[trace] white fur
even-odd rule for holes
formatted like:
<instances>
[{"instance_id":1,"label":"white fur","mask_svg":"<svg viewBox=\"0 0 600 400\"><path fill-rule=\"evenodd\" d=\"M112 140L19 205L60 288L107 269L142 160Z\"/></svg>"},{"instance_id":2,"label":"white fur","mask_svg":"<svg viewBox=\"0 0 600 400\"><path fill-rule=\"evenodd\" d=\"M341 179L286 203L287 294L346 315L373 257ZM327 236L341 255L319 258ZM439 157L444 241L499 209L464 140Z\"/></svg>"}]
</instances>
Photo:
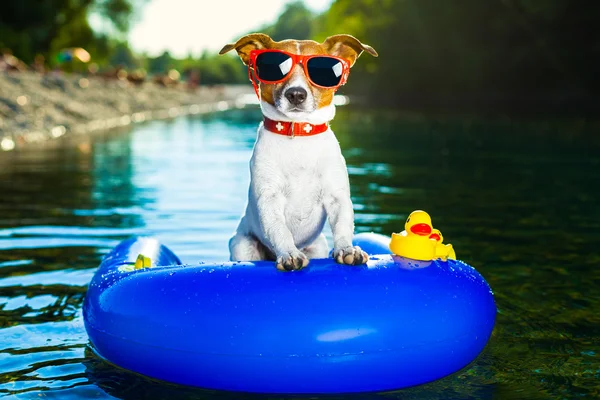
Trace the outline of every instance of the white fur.
<instances>
[{"instance_id":1,"label":"white fur","mask_svg":"<svg viewBox=\"0 0 600 400\"><path fill-rule=\"evenodd\" d=\"M258 128L257 137L250 162L250 183L247 206L234 235L229 242L231 261L252 261L273 258L278 259L278 269L281 264L300 257L308 262L307 258L324 258L329 256L329 249L322 231L327 218L331 226L334 242L334 255L339 262L351 264L360 257L356 252L363 254L365 263L368 257L357 247L352 247L354 228L354 214L350 194L349 180L345 161L338 142L331 129L318 135L293 138L267 131L261 122ZM297 112L282 111L283 106L276 107L261 100L261 108L264 115L273 120L306 122L319 124L333 120L336 107L332 104L313 111ZM298 79L289 83L286 87L307 85ZM312 96L305 101L314 101Z\"/></svg>"},{"instance_id":2,"label":"white fur","mask_svg":"<svg viewBox=\"0 0 600 400\"><path fill-rule=\"evenodd\" d=\"M294 113L288 112L284 114L272 105L264 101L261 101L261 108L263 115L273 120L280 121L288 121L307 122L313 124L321 124L333 120L336 110L333 104L323 107L309 113ZM302 114L300 115L289 115L291 114Z\"/></svg>"},{"instance_id":3,"label":"white fur","mask_svg":"<svg viewBox=\"0 0 600 400\"><path fill-rule=\"evenodd\" d=\"M261 106L265 115L265 110L274 116L277 116L276 120L306 122L319 124L330 121L334 115L329 115L331 112L331 107L324 107L321 109L317 109L318 105L317 100L308 86L309 84L300 65L296 65L285 85L274 99L275 106L261 100ZM290 103L285 96L286 90L293 87L298 87L302 88L306 91L307 96L304 102L297 106ZM321 111L323 108L328 109Z\"/></svg>"},{"instance_id":4,"label":"white fur","mask_svg":"<svg viewBox=\"0 0 600 400\"><path fill-rule=\"evenodd\" d=\"M338 142L331 129L318 135L292 138L267 131L261 122L258 128L258 135L250 163L250 185L246 210L230 243L231 261L251 261L268 258L260 244L265 247L277 258L293 255L302 250L310 258L326 258L329 252L322 230L328 217L334 240L334 253L351 247L354 230L354 217L346 164ZM332 104L308 115L304 120L315 124L329 121L335 114L335 106ZM287 121L291 120L267 102L261 102L262 111L268 118Z\"/></svg>"}]
</instances>

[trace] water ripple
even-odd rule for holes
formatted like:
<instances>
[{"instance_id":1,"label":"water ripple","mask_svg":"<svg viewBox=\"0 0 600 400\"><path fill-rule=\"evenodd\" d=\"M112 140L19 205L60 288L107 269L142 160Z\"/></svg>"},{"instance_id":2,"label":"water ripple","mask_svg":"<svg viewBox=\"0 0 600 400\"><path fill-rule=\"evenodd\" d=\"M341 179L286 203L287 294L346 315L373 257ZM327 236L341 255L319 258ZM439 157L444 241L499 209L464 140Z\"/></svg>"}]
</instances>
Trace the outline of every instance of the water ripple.
<instances>
[{"instance_id":1,"label":"water ripple","mask_svg":"<svg viewBox=\"0 0 600 400\"><path fill-rule=\"evenodd\" d=\"M496 328L485 351L467 368L441 380L419 387L377 395L331 396L326 399L396 399L595 398L599 396L600 355L600 259L595 253L600 218L600 185L596 185L598 141L582 134L574 138L567 133L540 140L539 132L518 126L519 147L501 124L473 124L469 122L391 119L375 128L354 113L340 109L336 118L336 132L347 160L356 219L356 231L399 232L409 211L425 208L461 258L472 262L493 287L499 310ZM228 399L252 398L266 400L276 396L249 396L187 388L147 379L105 363L90 351L81 313L87 286L103 255L122 239L134 235L155 235L185 262L220 261L229 258L227 243L245 206L249 179L248 164L260 115L251 114L239 125L215 118L195 119L184 118L136 126L132 133L116 132L94 138L84 152L77 147L11 155L10 163L0 158L0 308L0 394L15 398ZM332 236L328 225L324 233L331 243Z\"/></svg>"}]
</instances>

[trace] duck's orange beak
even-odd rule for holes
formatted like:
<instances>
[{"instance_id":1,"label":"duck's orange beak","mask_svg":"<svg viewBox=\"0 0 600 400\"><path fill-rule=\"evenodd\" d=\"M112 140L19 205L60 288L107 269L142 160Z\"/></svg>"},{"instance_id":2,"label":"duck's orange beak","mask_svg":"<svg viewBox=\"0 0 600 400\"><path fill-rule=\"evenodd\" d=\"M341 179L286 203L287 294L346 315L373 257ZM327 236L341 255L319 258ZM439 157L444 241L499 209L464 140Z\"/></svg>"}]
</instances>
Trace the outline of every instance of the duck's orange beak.
<instances>
[{"instance_id":1,"label":"duck's orange beak","mask_svg":"<svg viewBox=\"0 0 600 400\"><path fill-rule=\"evenodd\" d=\"M432 227L429 225L425 223L421 223L411 226L410 231L415 234L422 236L428 236L432 231Z\"/></svg>"}]
</instances>

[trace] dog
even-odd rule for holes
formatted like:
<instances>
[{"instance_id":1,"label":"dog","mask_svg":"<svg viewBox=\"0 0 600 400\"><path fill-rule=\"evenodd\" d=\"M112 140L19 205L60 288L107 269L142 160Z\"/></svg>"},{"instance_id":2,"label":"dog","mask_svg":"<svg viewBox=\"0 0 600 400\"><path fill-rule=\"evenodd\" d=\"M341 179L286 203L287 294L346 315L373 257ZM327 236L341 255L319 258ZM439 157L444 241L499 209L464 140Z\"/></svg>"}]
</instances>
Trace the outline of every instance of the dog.
<instances>
[{"instance_id":1,"label":"dog","mask_svg":"<svg viewBox=\"0 0 600 400\"><path fill-rule=\"evenodd\" d=\"M230 261L248 261L269 260L276 261L276 269L283 271L300 270L308 265L309 259L328 258L330 254L326 238L322 232L326 220L330 222L334 244L332 256L339 264L356 265L367 263L369 257L360 247L352 245L354 230L354 213L350 194L349 179L345 161L338 142L329 125L335 114L333 99L336 90L347 81L350 68L364 51L377 58L378 54L371 46L362 43L353 36L344 34L331 36L321 43L310 40L291 40L275 41L265 34L253 32L223 47L219 55L235 50L248 69L249 77L259 98L263 119L259 126L250 162L250 182L246 209L233 236L229 240Z\"/></svg>"}]
</instances>

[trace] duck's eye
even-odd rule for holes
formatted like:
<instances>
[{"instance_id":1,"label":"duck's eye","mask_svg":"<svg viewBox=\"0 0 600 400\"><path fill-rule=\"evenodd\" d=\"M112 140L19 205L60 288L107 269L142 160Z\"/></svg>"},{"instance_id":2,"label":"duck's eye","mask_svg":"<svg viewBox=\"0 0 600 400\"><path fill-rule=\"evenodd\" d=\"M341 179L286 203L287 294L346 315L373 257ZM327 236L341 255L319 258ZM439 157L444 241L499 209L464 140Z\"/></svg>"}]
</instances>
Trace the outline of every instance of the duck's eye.
<instances>
[{"instance_id":1,"label":"duck's eye","mask_svg":"<svg viewBox=\"0 0 600 400\"><path fill-rule=\"evenodd\" d=\"M409 216L406 221L407 224L409 222L411 217Z\"/></svg>"}]
</instances>

